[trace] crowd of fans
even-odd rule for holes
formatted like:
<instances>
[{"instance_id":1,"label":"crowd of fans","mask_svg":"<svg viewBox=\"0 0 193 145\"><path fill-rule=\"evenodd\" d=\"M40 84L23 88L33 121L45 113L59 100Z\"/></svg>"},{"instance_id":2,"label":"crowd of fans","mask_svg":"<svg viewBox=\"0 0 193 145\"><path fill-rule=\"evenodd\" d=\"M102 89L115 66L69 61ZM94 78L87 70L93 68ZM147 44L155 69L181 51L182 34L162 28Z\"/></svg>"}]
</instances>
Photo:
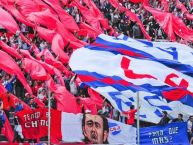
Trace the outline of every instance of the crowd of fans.
<instances>
[{"instance_id":1,"label":"crowd of fans","mask_svg":"<svg viewBox=\"0 0 193 145\"><path fill-rule=\"evenodd\" d=\"M22 66L21 60L15 58L15 60L20 67L27 80L28 83L32 89L33 94L27 93L20 81L19 81L15 75L11 75L0 69L0 83L6 88L7 92L0 95L0 131L5 121L5 117L3 114L3 110L8 118L10 117L10 112L17 112L23 110L23 106L22 101L29 105L33 109L38 108L43 104L48 108L48 88L45 82L31 79L30 75L25 72ZM126 119L130 113L132 114L132 118L133 120L136 110L132 112L125 112L124 114L120 114L119 111L112 107L109 101L102 96L103 100L103 104L100 106L95 106L95 109L91 108L82 102L82 98L89 98L88 87L89 86L81 85L80 84L77 77L73 72L70 75L62 74L66 89L75 96L79 112L86 113L98 113L110 118L126 123L131 122ZM120 13L118 9L113 8L110 3L106 0L93 0L96 5L108 20L113 29L119 34L123 34L129 36L133 38L144 39L143 33L137 23L130 20L124 13ZM33 50L33 45L35 45L39 48L40 52L47 48L57 60L57 56L52 52L51 48L51 44L42 39L38 36L37 32L30 27L18 22L21 31L30 41L32 45L28 44L21 39L18 31L16 34L12 34L4 29L1 29L1 35L0 39L4 42L11 47L16 48L19 54L22 55L20 52L21 49L27 50L30 52L31 56L35 57ZM167 41L167 36L151 14L144 9L140 3L136 4L129 2L129 0L120 0L123 6L127 8L133 12L139 17L148 33L154 41L160 40ZM193 21L188 20L184 17L180 10L175 7L175 1L169 1L169 11L175 15L183 20L187 27L193 28ZM74 17L76 23L80 23L83 19L79 11L76 7L70 7L64 6L64 8L70 15ZM159 125L163 125L169 122L183 121L183 115L179 114L178 118L174 119L168 118L167 112L163 112L164 116L160 121ZM21 133L19 128L17 119L15 119L13 127L17 135L14 141L23 142L24 139ZM193 116L190 116L187 122L188 126L188 130L189 138L191 141L193 126ZM150 0L151 6L162 11L164 8L160 1ZM189 13L193 13L193 7L189 0L180 0L185 5L189 12ZM53 109L57 109L57 101L54 96L54 92L51 92L51 106ZM78 36L76 36L80 39L86 42L91 43L93 40L93 38ZM70 56L73 51L68 44L63 50ZM178 37L178 42L182 43L186 43L187 45L192 46L192 42L186 42ZM21 100L19 101L15 101L12 99L10 94L13 94ZM56 76L51 76L57 85L60 82ZM109 34L108 30L104 30L106 34ZM41 61L44 62L44 57L41 57ZM135 124L132 120L130 126ZM69 64L65 64L66 67L70 69L68 65ZM134 109L133 105L131 109L132 110Z\"/></svg>"}]
</instances>

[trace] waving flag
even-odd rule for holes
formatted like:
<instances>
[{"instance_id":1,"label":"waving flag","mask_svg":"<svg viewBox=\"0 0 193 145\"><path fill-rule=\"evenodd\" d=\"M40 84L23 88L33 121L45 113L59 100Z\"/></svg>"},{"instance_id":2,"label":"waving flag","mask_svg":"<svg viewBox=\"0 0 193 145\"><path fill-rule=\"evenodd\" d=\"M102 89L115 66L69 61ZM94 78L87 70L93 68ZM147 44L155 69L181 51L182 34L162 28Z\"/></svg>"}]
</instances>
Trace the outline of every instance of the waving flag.
<instances>
[{"instance_id":1,"label":"waving flag","mask_svg":"<svg viewBox=\"0 0 193 145\"><path fill-rule=\"evenodd\" d=\"M141 105L140 113L141 119L156 123L160 120L161 111L165 110L174 115L181 113L188 115L190 115L189 109L193 112L193 107L190 102L193 102L192 91L193 93L191 82L193 78L190 76L183 73L183 71L178 71L166 64L170 62L170 66L173 64L178 63L176 60L176 55L172 55L167 52L162 50L162 48L150 47L148 41L142 42L135 40L132 42L122 40L102 34L98 37L94 43L78 50L73 53L70 60L70 65L73 71L78 74L80 80L108 99L114 107L121 111L125 111L129 110L129 106L132 104L136 105L136 92L139 92ZM159 54L152 55L153 52L159 52L166 55L160 55L161 59L157 55ZM187 71L191 70L191 67L187 67ZM142 51L143 48L150 51ZM181 110L177 109L177 107L181 107ZM180 47L176 50L179 51Z\"/></svg>"}]
</instances>

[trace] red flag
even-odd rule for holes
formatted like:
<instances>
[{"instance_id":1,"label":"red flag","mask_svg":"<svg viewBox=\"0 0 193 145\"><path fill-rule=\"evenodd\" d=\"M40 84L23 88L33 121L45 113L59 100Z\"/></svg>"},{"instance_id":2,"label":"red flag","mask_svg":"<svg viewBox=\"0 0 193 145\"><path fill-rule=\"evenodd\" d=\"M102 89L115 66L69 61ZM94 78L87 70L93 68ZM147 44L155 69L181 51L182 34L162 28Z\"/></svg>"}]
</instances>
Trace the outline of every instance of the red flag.
<instances>
[{"instance_id":1,"label":"red flag","mask_svg":"<svg viewBox=\"0 0 193 145\"><path fill-rule=\"evenodd\" d=\"M18 118L20 125L21 123L22 129L22 133L25 138L30 139L38 139L42 137L44 137L48 135L48 125L47 120L48 122L48 118L47 114L48 110L47 108L39 108L41 109L24 110L20 111L15 114Z\"/></svg>"},{"instance_id":2,"label":"red flag","mask_svg":"<svg viewBox=\"0 0 193 145\"><path fill-rule=\"evenodd\" d=\"M192 20L193 20L193 14L186 13L185 15L187 19Z\"/></svg>"},{"instance_id":3,"label":"red flag","mask_svg":"<svg viewBox=\"0 0 193 145\"><path fill-rule=\"evenodd\" d=\"M130 0L130 2L135 3L140 3L144 1L142 0Z\"/></svg>"},{"instance_id":4,"label":"red flag","mask_svg":"<svg viewBox=\"0 0 193 145\"><path fill-rule=\"evenodd\" d=\"M14 57L17 58L21 59L22 57L14 48L10 47L5 43L2 41L0 41L0 45L4 51L5 51Z\"/></svg>"},{"instance_id":5,"label":"red flag","mask_svg":"<svg viewBox=\"0 0 193 145\"><path fill-rule=\"evenodd\" d=\"M47 74L45 70L42 65L30 59L26 58L25 57L22 61L23 67L26 72L30 75L32 79L37 80L43 80L43 81L47 80Z\"/></svg>"},{"instance_id":6,"label":"red flag","mask_svg":"<svg viewBox=\"0 0 193 145\"><path fill-rule=\"evenodd\" d=\"M117 1L118 0L109 0L109 1L114 8L118 8L120 11L121 12L125 12L126 16L130 19L135 22L137 22L137 23L141 29L146 39L149 40L151 39L147 32L146 31L142 23L138 17L135 15L137 14L135 14L124 7L120 5L119 4Z\"/></svg>"},{"instance_id":7,"label":"red flag","mask_svg":"<svg viewBox=\"0 0 193 145\"><path fill-rule=\"evenodd\" d=\"M108 25L108 21L105 17L104 19L104 16L100 10L98 8L93 1L89 0L84 0L84 4L85 2L86 4L89 8L89 9L93 15L97 18L103 27L103 28L107 29L106 30L110 28L109 23Z\"/></svg>"},{"instance_id":8,"label":"red flag","mask_svg":"<svg viewBox=\"0 0 193 145\"><path fill-rule=\"evenodd\" d=\"M35 23L40 24L49 28L50 29L55 29L57 25L56 24L58 20L56 17L57 16L52 13L51 12L49 9L45 9L45 10L38 12L32 12L28 15L27 19L34 22Z\"/></svg>"},{"instance_id":9,"label":"red flag","mask_svg":"<svg viewBox=\"0 0 193 145\"><path fill-rule=\"evenodd\" d=\"M15 34L17 32L15 31L20 31L20 30L17 24L11 15L6 11L1 8L0 9L0 15L1 13L0 18L0 24L5 28L11 32ZM22 33L20 33L21 39L27 43L30 44L30 41L26 38L24 37Z\"/></svg>"},{"instance_id":10,"label":"red flag","mask_svg":"<svg viewBox=\"0 0 193 145\"><path fill-rule=\"evenodd\" d=\"M64 86L59 85L55 84L52 78L50 76L50 78L47 82L48 87L51 91L55 93L54 97L56 98L57 102L57 110L58 110L71 113L76 113L77 111L77 105L75 97L70 93L68 92Z\"/></svg>"},{"instance_id":11,"label":"red flag","mask_svg":"<svg viewBox=\"0 0 193 145\"><path fill-rule=\"evenodd\" d=\"M73 17L67 13L64 9L62 9L58 1L48 0L44 0L45 3L49 5L53 10L54 8L55 13L58 15L60 20L63 25L63 27L69 30L70 31L75 32L73 31L77 31L79 30L78 26L75 21Z\"/></svg>"},{"instance_id":12,"label":"red flag","mask_svg":"<svg viewBox=\"0 0 193 145\"><path fill-rule=\"evenodd\" d=\"M62 86L65 86L63 78L61 72L56 68L54 68L54 72L55 74L58 78L60 82L61 87Z\"/></svg>"},{"instance_id":13,"label":"red flag","mask_svg":"<svg viewBox=\"0 0 193 145\"><path fill-rule=\"evenodd\" d=\"M85 111L88 110L92 111L91 112L91 114L97 114L97 107L95 102L90 98L80 98L82 104L84 105Z\"/></svg>"},{"instance_id":14,"label":"red flag","mask_svg":"<svg viewBox=\"0 0 193 145\"><path fill-rule=\"evenodd\" d=\"M184 13L188 11L184 5L178 0L176 0L176 8L181 9L182 13Z\"/></svg>"},{"instance_id":15,"label":"red flag","mask_svg":"<svg viewBox=\"0 0 193 145\"><path fill-rule=\"evenodd\" d=\"M56 54L63 63L68 63L69 59L69 57L66 53L65 54L63 50L64 48L64 43L62 38L60 34L56 34L53 39L52 42L52 46L51 47L52 51Z\"/></svg>"},{"instance_id":16,"label":"red flag","mask_svg":"<svg viewBox=\"0 0 193 145\"><path fill-rule=\"evenodd\" d=\"M78 2L80 1L75 0L77 1L73 1L71 4L72 6L76 6L79 10L85 20L94 28L101 32L104 32L102 30L99 22L96 18L89 10L89 9L83 6Z\"/></svg>"},{"instance_id":17,"label":"red flag","mask_svg":"<svg viewBox=\"0 0 193 145\"><path fill-rule=\"evenodd\" d=\"M160 25L166 34L167 34L171 41L175 41L176 38L175 35L176 34L185 40L189 41L193 41L193 36L192 38L193 33L193 29L191 29L187 28L187 27L181 19L177 17L170 13L163 12L155 9L148 6L147 7L147 2L144 6L145 9L150 12L154 16L156 20Z\"/></svg>"},{"instance_id":18,"label":"red flag","mask_svg":"<svg viewBox=\"0 0 193 145\"><path fill-rule=\"evenodd\" d=\"M55 34L55 30L50 30L39 26L38 25L37 30L39 37L51 43Z\"/></svg>"},{"instance_id":19,"label":"red flag","mask_svg":"<svg viewBox=\"0 0 193 145\"><path fill-rule=\"evenodd\" d=\"M171 41L175 41L176 39L173 28L172 23L172 14L170 13L162 12L158 10L152 8L146 5L144 5L144 8L148 11L154 16L156 20L160 25Z\"/></svg>"},{"instance_id":20,"label":"red flag","mask_svg":"<svg viewBox=\"0 0 193 145\"><path fill-rule=\"evenodd\" d=\"M39 1L33 0L34 1L28 0L19 0L15 1L15 3L16 4L19 11L26 17L30 14L30 13L35 12L41 11L46 8L46 6L43 2L38 0Z\"/></svg>"},{"instance_id":21,"label":"red flag","mask_svg":"<svg viewBox=\"0 0 193 145\"><path fill-rule=\"evenodd\" d=\"M88 88L88 93L90 97L97 106L102 107L103 101L103 100L100 94L90 88Z\"/></svg>"},{"instance_id":22,"label":"red flag","mask_svg":"<svg viewBox=\"0 0 193 145\"><path fill-rule=\"evenodd\" d=\"M39 60L41 56L44 56L45 62L57 68L63 72L64 73L68 75L69 73L70 75L70 72L61 62L56 60L48 49L44 49L44 50L40 52L40 53L36 55L36 56Z\"/></svg>"},{"instance_id":23,"label":"red flag","mask_svg":"<svg viewBox=\"0 0 193 145\"><path fill-rule=\"evenodd\" d=\"M16 75L17 77L21 82L26 89L31 95L32 93L32 91L29 85L28 85L26 80L23 74L23 73L15 61L6 53L0 50L0 68L6 72L13 75Z\"/></svg>"},{"instance_id":24,"label":"red flag","mask_svg":"<svg viewBox=\"0 0 193 145\"><path fill-rule=\"evenodd\" d=\"M79 26L81 30L77 33L80 35L82 35L86 37L88 35L90 37L95 38L100 34L102 33L96 29L95 29L87 24L83 22L82 21L79 25Z\"/></svg>"},{"instance_id":25,"label":"red flag","mask_svg":"<svg viewBox=\"0 0 193 145\"><path fill-rule=\"evenodd\" d=\"M10 144L11 142L12 144L14 137L14 133L9 121L5 113L4 112L5 118L5 123L3 128L2 129L2 134L7 137L7 138Z\"/></svg>"},{"instance_id":26,"label":"red flag","mask_svg":"<svg viewBox=\"0 0 193 145\"><path fill-rule=\"evenodd\" d=\"M15 34L17 30L18 32L19 28L17 24L13 18L8 12L4 10L0 7L0 25L1 25L6 29Z\"/></svg>"},{"instance_id":27,"label":"red flag","mask_svg":"<svg viewBox=\"0 0 193 145\"><path fill-rule=\"evenodd\" d=\"M35 24L34 24L27 20L26 19L14 6L13 4L15 3L10 3L12 4L6 5L4 3L3 7L9 11L18 21L22 23L27 25L28 26L35 27Z\"/></svg>"}]
</instances>

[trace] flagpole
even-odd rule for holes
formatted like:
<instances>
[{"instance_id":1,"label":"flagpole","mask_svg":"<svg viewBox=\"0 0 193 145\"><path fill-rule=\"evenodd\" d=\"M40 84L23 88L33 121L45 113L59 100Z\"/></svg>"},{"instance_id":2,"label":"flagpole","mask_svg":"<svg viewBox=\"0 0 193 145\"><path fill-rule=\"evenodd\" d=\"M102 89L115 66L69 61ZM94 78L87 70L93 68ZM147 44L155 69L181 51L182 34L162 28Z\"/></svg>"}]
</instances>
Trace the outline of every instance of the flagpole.
<instances>
[{"instance_id":1,"label":"flagpole","mask_svg":"<svg viewBox=\"0 0 193 145\"><path fill-rule=\"evenodd\" d=\"M139 113L140 115L139 108L140 110L139 101L139 92L137 92L137 144L140 145L140 126Z\"/></svg>"},{"instance_id":2,"label":"flagpole","mask_svg":"<svg viewBox=\"0 0 193 145\"><path fill-rule=\"evenodd\" d=\"M51 95L50 97L51 93L49 89L48 90L48 145L50 145L51 144L50 139L50 135L51 121Z\"/></svg>"}]
</instances>

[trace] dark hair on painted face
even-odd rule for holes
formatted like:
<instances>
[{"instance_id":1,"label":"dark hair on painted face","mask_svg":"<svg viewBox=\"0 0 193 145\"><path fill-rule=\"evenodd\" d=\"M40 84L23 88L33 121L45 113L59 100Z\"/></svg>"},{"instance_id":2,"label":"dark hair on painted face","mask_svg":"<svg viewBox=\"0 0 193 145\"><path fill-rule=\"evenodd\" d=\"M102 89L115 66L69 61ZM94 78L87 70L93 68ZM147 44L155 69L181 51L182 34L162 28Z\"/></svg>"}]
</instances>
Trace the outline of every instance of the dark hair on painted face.
<instances>
[{"instance_id":1,"label":"dark hair on painted face","mask_svg":"<svg viewBox=\"0 0 193 145\"><path fill-rule=\"evenodd\" d=\"M109 127L107 118L106 118L102 115L97 115L100 116L102 118L103 122L103 134L105 130L106 131L107 131L108 134L109 132ZM86 113L83 114L82 123L82 132L83 130L83 129L85 126ZM84 143L90 143L90 140L83 134L85 138L83 139ZM110 144L108 142L108 138L102 143L105 144Z\"/></svg>"}]
</instances>

